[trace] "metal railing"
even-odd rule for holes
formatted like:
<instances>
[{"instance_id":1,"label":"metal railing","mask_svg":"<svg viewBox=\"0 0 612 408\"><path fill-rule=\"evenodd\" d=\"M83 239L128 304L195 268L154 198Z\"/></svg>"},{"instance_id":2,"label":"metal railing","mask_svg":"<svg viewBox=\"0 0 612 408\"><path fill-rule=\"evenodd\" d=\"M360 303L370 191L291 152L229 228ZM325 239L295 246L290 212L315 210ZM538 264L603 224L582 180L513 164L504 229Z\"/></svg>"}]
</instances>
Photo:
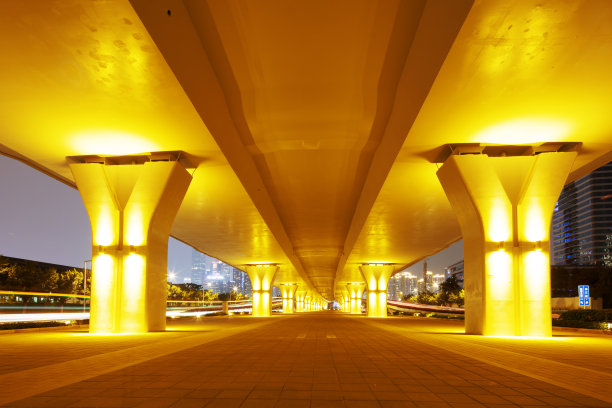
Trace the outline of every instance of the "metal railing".
<instances>
[{"instance_id":1,"label":"metal railing","mask_svg":"<svg viewBox=\"0 0 612 408\"><path fill-rule=\"evenodd\" d=\"M64 321L73 320L89 320L89 305L90 295L85 295L43 292L8 291L0 291L0 322ZM222 313L224 301L178 300L167 300L166 316L171 317L186 317ZM252 299L227 301L228 313L252 313ZM282 298L277 297L272 299L272 310L282 309Z\"/></svg>"}]
</instances>

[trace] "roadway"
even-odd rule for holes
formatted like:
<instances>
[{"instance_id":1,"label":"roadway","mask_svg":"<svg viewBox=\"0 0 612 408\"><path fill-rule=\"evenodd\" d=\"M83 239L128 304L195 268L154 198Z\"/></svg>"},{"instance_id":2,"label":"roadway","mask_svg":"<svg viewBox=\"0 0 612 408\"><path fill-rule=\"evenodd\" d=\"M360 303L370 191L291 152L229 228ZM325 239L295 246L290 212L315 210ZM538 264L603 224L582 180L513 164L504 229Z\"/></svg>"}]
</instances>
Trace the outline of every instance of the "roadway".
<instances>
[{"instance_id":1,"label":"roadway","mask_svg":"<svg viewBox=\"0 0 612 408\"><path fill-rule=\"evenodd\" d=\"M436 319L398 317L386 319L374 319L331 312L318 312L258 319L241 316L170 320L167 333L95 335L80 329L1 335L0 340L0 381L3 385L0 395L0 406L21 407L399 407L509 407L513 406L606 407L611 405L612 370L609 365L612 336L557 331L551 339L517 338L498 338L464 335L462 322Z\"/></svg>"}]
</instances>

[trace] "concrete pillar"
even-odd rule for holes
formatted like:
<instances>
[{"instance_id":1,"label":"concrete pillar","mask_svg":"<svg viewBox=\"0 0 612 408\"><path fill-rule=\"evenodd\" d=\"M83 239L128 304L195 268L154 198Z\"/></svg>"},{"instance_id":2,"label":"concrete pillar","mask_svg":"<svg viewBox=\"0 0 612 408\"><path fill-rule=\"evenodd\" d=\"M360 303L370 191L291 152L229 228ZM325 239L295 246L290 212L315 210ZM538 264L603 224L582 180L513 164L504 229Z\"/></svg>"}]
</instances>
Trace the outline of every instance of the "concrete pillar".
<instances>
[{"instance_id":1,"label":"concrete pillar","mask_svg":"<svg viewBox=\"0 0 612 408\"><path fill-rule=\"evenodd\" d=\"M308 291L305 296L305 311L308 312L312 311L312 296L310 291Z\"/></svg>"},{"instance_id":2,"label":"concrete pillar","mask_svg":"<svg viewBox=\"0 0 612 408\"><path fill-rule=\"evenodd\" d=\"M395 268L393 264L364 264L359 266L367 285L368 294L367 317L387 317L387 284Z\"/></svg>"},{"instance_id":3,"label":"concrete pillar","mask_svg":"<svg viewBox=\"0 0 612 408\"><path fill-rule=\"evenodd\" d=\"M533 336L551 336L550 276L549 259L549 232L553 209L576 156L576 152L554 152L534 156L490 157L483 155L452 155L438 171L438 177L459 221L464 239L466 332L471 334Z\"/></svg>"},{"instance_id":4,"label":"concrete pillar","mask_svg":"<svg viewBox=\"0 0 612 408\"><path fill-rule=\"evenodd\" d=\"M78 163L69 165L89 216L92 229L92 257L93 263L91 298L90 333L117 333L159 331L165 330L166 323L167 273L167 248L170 230L177 212L191 180L191 175L177 162L157 161L140 164L108 165L101 163Z\"/></svg>"},{"instance_id":5,"label":"concrete pillar","mask_svg":"<svg viewBox=\"0 0 612 408\"><path fill-rule=\"evenodd\" d=\"M361 314L361 301L363 293L365 287L365 283L361 282L354 282L352 283L347 283L347 289L349 294L350 300L350 314Z\"/></svg>"},{"instance_id":6,"label":"concrete pillar","mask_svg":"<svg viewBox=\"0 0 612 408\"><path fill-rule=\"evenodd\" d=\"M254 265L246 265L246 271L251 281L252 286L253 298L252 317L267 317L271 316L272 290L272 283L278 269L278 265L266 264L258 264Z\"/></svg>"},{"instance_id":7,"label":"concrete pillar","mask_svg":"<svg viewBox=\"0 0 612 408\"><path fill-rule=\"evenodd\" d=\"M350 295L348 289L346 289L342 291L343 306L342 309L343 312L350 313Z\"/></svg>"},{"instance_id":8,"label":"concrete pillar","mask_svg":"<svg viewBox=\"0 0 612 408\"><path fill-rule=\"evenodd\" d=\"M283 300L283 314L294 314L294 303L295 295L298 285L294 283L283 283L279 285Z\"/></svg>"},{"instance_id":9,"label":"concrete pillar","mask_svg":"<svg viewBox=\"0 0 612 408\"><path fill-rule=\"evenodd\" d=\"M300 285L296 291L296 312L300 313L305 312L305 300L306 290L302 287Z\"/></svg>"}]
</instances>

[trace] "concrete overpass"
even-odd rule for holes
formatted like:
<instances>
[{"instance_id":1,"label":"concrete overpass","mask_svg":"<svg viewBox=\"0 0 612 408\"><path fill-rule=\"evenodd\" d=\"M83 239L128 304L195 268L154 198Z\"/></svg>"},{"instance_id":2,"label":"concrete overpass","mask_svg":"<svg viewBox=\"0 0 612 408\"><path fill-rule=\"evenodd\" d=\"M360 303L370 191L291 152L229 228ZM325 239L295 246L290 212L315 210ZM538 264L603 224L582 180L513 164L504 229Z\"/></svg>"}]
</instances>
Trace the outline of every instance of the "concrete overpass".
<instances>
[{"instance_id":1,"label":"concrete overpass","mask_svg":"<svg viewBox=\"0 0 612 408\"><path fill-rule=\"evenodd\" d=\"M330 2L121 0L56 3L41 0L4 3L0 17L1 82L0 151L79 189L92 222L94 267L92 331L143 331L163 329L167 240L169 235L249 273L254 286L255 315L268 315L271 284L279 285L291 297L317 304L336 298L356 310L361 293L368 291L369 316L384 316L386 283L392 273L440 250L463 237L465 244L466 286L466 331L479 334L550 335L548 249L550 217L562 185L611 160L612 124L608 100L612 90L609 68L612 57L612 6L606 1L338 1Z\"/></svg>"}]
</instances>

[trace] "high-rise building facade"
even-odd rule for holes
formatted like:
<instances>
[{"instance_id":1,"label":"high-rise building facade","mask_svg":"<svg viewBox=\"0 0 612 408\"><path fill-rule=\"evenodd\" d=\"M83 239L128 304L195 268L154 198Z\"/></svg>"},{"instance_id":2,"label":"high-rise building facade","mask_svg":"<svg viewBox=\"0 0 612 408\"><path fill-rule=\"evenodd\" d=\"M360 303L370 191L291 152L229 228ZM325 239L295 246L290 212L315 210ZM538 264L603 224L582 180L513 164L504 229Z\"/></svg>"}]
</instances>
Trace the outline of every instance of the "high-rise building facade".
<instances>
[{"instance_id":1,"label":"high-rise building facade","mask_svg":"<svg viewBox=\"0 0 612 408\"><path fill-rule=\"evenodd\" d=\"M417 294L417 276L408 271L399 272L391 277L388 284L387 297L392 300L400 300L406 296L412 296Z\"/></svg>"},{"instance_id":2,"label":"high-rise building facade","mask_svg":"<svg viewBox=\"0 0 612 408\"><path fill-rule=\"evenodd\" d=\"M448 278L455 275L457 282L461 288L464 288L464 261L462 260L455 263L445 268L445 277Z\"/></svg>"},{"instance_id":3,"label":"high-rise building facade","mask_svg":"<svg viewBox=\"0 0 612 408\"><path fill-rule=\"evenodd\" d=\"M250 280L247 274L214 258L200 252L194 249L192 253L192 267L191 282L202 285L204 290L208 290L218 293L227 293L234 292L241 293L251 297L252 291Z\"/></svg>"},{"instance_id":4,"label":"high-rise building facade","mask_svg":"<svg viewBox=\"0 0 612 408\"><path fill-rule=\"evenodd\" d=\"M595 265L612 266L612 162L565 186L558 200L554 210L551 229L551 265Z\"/></svg>"}]
</instances>

